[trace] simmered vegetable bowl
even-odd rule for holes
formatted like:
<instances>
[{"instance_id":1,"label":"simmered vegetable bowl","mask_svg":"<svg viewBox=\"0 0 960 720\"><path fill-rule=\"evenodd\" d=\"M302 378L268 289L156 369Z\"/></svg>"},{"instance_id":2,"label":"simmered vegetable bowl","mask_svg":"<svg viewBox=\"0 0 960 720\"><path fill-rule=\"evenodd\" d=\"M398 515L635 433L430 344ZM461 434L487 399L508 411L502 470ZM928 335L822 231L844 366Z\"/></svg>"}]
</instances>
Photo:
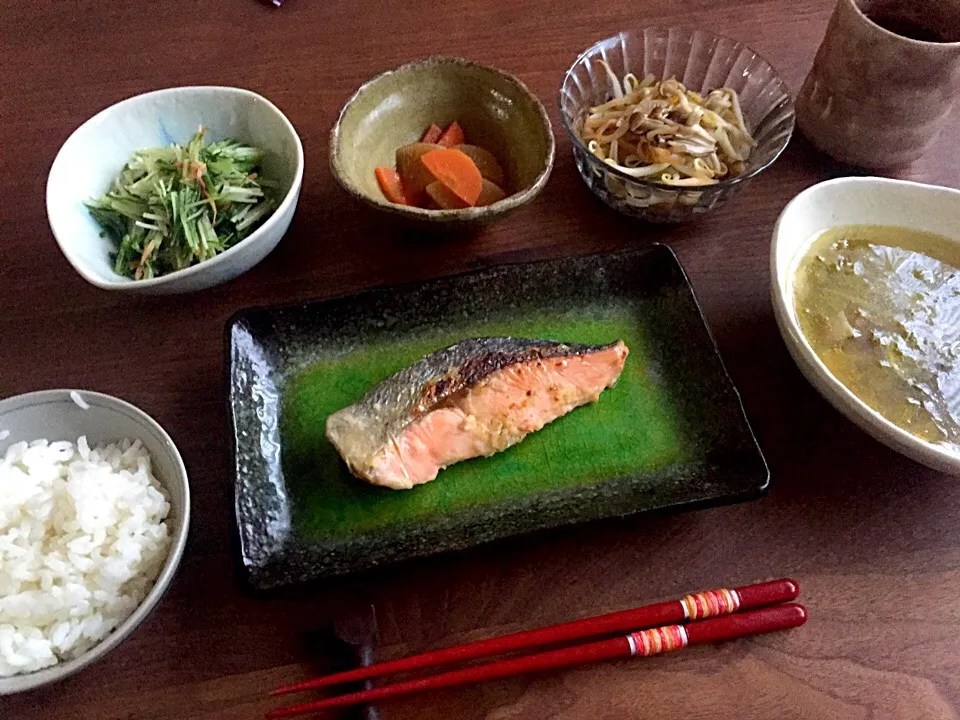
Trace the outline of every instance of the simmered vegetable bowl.
<instances>
[{"instance_id":1,"label":"simmered vegetable bowl","mask_svg":"<svg viewBox=\"0 0 960 720\"><path fill-rule=\"evenodd\" d=\"M186 145L139 150L134 153L106 194L86 204L91 214L118 245L114 266L116 273L139 280L151 278L186 268L222 253L251 234L278 207L272 191L277 186L259 175L260 150L232 139L206 144L202 126Z\"/></svg>"}]
</instances>

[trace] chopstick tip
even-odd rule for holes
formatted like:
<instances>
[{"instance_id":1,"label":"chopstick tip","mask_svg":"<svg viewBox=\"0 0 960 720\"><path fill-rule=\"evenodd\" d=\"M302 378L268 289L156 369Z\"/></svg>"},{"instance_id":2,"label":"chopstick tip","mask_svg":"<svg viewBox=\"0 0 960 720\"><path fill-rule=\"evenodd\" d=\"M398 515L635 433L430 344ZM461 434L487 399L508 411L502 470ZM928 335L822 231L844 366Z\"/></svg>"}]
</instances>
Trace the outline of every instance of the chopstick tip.
<instances>
[{"instance_id":1,"label":"chopstick tip","mask_svg":"<svg viewBox=\"0 0 960 720\"><path fill-rule=\"evenodd\" d=\"M789 629L799 627L805 624L809 618L809 614L807 609L804 605L794 602L790 602L782 605L761 609L761 612L771 612L778 613L783 622L782 629Z\"/></svg>"},{"instance_id":2,"label":"chopstick tip","mask_svg":"<svg viewBox=\"0 0 960 720\"><path fill-rule=\"evenodd\" d=\"M285 685L274 689L269 692L269 696L279 696L323 687L340 682L345 682L356 678L350 677L358 672L356 671L348 671L348 672L329 675ZM362 675L359 679L363 679Z\"/></svg>"},{"instance_id":3,"label":"chopstick tip","mask_svg":"<svg viewBox=\"0 0 960 720\"><path fill-rule=\"evenodd\" d=\"M799 596L800 592L800 588L799 583L791 578L784 578L783 581L785 587L790 595L790 599L795 599Z\"/></svg>"},{"instance_id":4,"label":"chopstick tip","mask_svg":"<svg viewBox=\"0 0 960 720\"><path fill-rule=\"evenodd\" d=\"M798 616L801 625L805 623L809 618L809 614L807 609L804 605L797 603L793 603L799 609Z\"/></svg>"},{"instance_id":5,"label":"chopstick tip","mask_svg":"<svg viewBox=\"0 0 960 720\"><path fill-rule=\"evenodd\" d=\"M318 684L316 680L312 681L308 680L281 686L274 689L269 692L269 696L281 696L297 692L311 688Z\"/></svg>"}]
</instances>

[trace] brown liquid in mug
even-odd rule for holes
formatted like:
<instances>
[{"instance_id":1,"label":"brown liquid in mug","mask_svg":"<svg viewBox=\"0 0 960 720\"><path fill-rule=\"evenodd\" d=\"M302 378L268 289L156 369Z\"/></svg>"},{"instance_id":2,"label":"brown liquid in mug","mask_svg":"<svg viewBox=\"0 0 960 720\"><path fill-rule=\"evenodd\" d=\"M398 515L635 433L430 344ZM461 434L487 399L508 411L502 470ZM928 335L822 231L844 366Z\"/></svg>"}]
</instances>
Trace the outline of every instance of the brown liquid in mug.
<instances>
[{"instance_id":1,"label":"brown liquid in mug","mask_svg":"<svg viewBox=\"0 0 960 720\"><path fill-rule=\"evenodd\" d=\"M913 40L920 40L924 42L954 42L959 38L952 38L946 33L900 14L895 10L889 10L882 8L872 11L867 11L867 17L884 29L901 36Z\"/></svg>"}]
</instances>

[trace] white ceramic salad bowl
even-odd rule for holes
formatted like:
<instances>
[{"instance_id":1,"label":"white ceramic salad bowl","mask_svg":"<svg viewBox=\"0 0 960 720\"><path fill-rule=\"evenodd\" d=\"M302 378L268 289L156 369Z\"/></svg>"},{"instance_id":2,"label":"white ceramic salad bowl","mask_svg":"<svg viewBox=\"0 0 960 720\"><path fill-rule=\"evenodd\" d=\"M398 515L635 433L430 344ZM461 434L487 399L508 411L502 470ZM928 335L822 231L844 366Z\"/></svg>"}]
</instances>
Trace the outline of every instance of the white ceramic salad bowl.
<instances>
[{"instance_id":1,"label":"white ceramic salad bowl","mask_svg":"<svg viewBox=\"0 0 960 720\"><path fill-rule=\"evenodd\" d=\"M276 247L292 220L301 187L304 165L302 144L293 126L275 105L256 93L239 88L204 86L163 89L133 97L106 108L79 127L64 143L52 165L47 181L47 210L51 229L64 255L77 272L90 283L105 290L159 294L199 290L231 280L256 265ZM186 143L201 125L207 129L207 136L212 142L232 137L264 150L263 175L278 183L278 207L262 226L225 252L203 262L178 271L149 279L135 280L114 273L112 256L116 246L89 214L83 202L104 193L135 150Z\"/></svg>"}]
</instances>

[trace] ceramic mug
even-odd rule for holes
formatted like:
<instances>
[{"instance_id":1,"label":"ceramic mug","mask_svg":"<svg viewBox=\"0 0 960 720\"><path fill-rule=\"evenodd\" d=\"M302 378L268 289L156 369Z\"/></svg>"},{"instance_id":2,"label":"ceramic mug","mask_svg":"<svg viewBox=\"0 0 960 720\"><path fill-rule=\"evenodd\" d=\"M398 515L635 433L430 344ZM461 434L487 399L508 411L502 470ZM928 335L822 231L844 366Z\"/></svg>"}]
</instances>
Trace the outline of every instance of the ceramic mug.
<instances>
[{"instance_id":1,"label":"ceramic mug","mask_svg":"<svg viewBox=\"0 0 960 720\"><path fill-rule=\"evenodd\" d=\"M839 0L811 69L796 102L798 128L815 146L842 162L869 168L890 168L903 166L917 159L936 135L960 87L960 0Z\"/></svg>"}]
</instances>

